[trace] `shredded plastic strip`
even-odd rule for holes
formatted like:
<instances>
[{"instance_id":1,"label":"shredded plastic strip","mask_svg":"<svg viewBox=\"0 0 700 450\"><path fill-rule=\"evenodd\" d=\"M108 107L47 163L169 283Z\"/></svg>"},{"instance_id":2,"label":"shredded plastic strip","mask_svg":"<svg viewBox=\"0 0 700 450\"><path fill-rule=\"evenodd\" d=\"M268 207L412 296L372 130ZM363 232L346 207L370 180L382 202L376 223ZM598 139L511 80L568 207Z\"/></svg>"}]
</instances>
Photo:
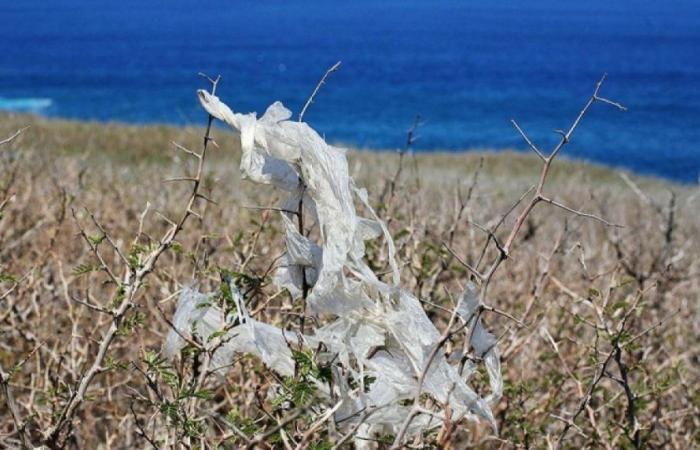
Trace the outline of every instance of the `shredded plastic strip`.
<instances>
[{"instance_id":1,"label":"shredded plastic strip","mask_svg":"<svg viewBox=\"0 0 700 450\"><path fill-rule=\"evenodd\" d=\"M294 361L290 346L302 342L311 349L323 348L326 360L332 361L333 392L326 386L318 386L330 408L341 397L344 401L333 417L341 428L351 428L362 416L361 411L374 410L359 430L363 433L396 433L412 409L401 404L415 395L418 381L441 334L426 315L418 299L400 287L400 275L393 240L387 228L371 207L365 190L356 188L349 174L345 150L330 145L305 123L291 121L291 112L278 101L271 105L260 120L253 114L235 113L216 96L198 91L200 102L206 111L241 133L241 176L255 183L272 185L290 193L286 205L297 205L303 194L306 211L319 224L320 238L317 243L300 234L286 213L282 213L287 251L274 277L277 286L288 290L295 300L301 296L304 273L311 290L307 301L311 312L336 317L331 322L303 336L251 319L236 289L237 313L232 317L224 318L221 309L211 304L211 297L189 288L183 290L173 321L176 330L171 330L164 346L166 355L174 356L186 342L180 335L199 334L204 342L216 332L224 331L214 357L221 367L230 365L236 353L255 354L272 370L284 375L294 374ZM499 355L495 337L483 327L475 287L470 281L461 297L457 312L467 324L465 329L474 353L483 360L489 377L490 393L483 398L470 387L468 381L477 367L475 363L464 364L460 374L458 362L438 352L427 370L422 389L440 404L449 405L453 420L464 418L484 420L497 429L490 407L500 399L503 387ZM385 240L392 277L391 285L381 281L365 262L365 240L380 238ZM419 414L408 429L409 435L439 425L444 412L436 407L432 414ZM355 207L355 198L370 212L371 218L358 217Z\"/></svg>"}]
</instances>

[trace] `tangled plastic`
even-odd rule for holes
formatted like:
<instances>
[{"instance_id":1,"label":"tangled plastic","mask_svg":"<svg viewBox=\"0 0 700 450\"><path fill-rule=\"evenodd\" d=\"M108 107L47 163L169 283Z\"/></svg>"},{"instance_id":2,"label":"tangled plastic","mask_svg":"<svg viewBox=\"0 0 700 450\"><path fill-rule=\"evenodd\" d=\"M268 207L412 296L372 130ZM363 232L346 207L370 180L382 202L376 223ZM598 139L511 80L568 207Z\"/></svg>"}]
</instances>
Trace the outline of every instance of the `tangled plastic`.
<instances>
[{"instance_id":1,"label":"tangled plastic","mask_svg":"<svg viewBox=\"0 0 700 450\"><path fill-rule=\"evenodd\" d=\"M468 359L459 354L447 356L441 351L431 357L441 335L414 296L401 288L393 241L386 226L371 208L366 191L356 187L349 174L345 150L329 145L306 123L289 120L292 113L279 102L273 103L259 120L255 114L236 114L217 97L199 90L200 102L208 113L240 132L242 152L240 167L242 177L255 183L270 184L290 194L280 209L295 212L302 198L305 213L319 225L320 237L316 243L300 233L295 226L292 212L280 212L286 232L286 252L274 276L274 284L287 290L296 301L302 297L304 277L309 288L307 302L310 312L335 319L303 336L250 318L240 292L232 288L237 310L226 318L223 310L211 303L212 296L187 287L182 292L173 321L176 331L172 329L163 348L166 355L173 356L186 344L181 335L198 334L205 343L214 333L225 334L213 355L213 367L230 367L236 353L254 354L272 370L283 376L293 376L295 364L291 347L301 343L309 349L322 349L319 355L331 365L333 384L318 383L319 412L343 401L333 415L339 427L348 429L361 420L363 432L397 433L411 411L410 401L418 390L431 396L437 405L449 406L452 421L464 418L485 420L496 429L491 407L501 397L502 385L499 356L495 337L483 328L479 315L479 301L473 284L468 283L457 305L457 314L466 324L464 331L476 358ZM391 283L382 282L365 261L365 241L384 237L391 271ZM410 421L408 436L439 425L445 412L436 405L433 410L420 412ZM481 360L485 364L490 384L489 395L482 397L469 386L470 379ZM356 198L371 218L358 217L355 206Z\"/></svg>"}]
</instances>

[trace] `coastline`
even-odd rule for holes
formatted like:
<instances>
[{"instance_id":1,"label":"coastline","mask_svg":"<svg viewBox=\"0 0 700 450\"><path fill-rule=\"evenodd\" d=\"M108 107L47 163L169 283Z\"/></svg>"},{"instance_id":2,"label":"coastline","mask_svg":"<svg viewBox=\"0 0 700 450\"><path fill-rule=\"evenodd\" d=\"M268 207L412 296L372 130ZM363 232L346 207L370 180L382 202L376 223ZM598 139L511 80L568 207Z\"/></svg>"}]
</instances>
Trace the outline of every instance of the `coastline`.
<instances>
[{"instance_id":1,"label":"coastline","mask_svg":"<svg viewBox=\"0 0 700 450\"><path fill-rule=\"evenodd\" d=\"M0 136L10 135L21 128L29 127L18 140L41 152L50 151L52 155L109 158L118 162L139 163L165 163L173 159L172 141L187 146L197 146L203 127L192 125L181 126L168 124L132 124L118 121L106 122L51 118L31 114L8 112L0 112ZM423 172L422 176L439 184L466 176L484 159L483 175L491 177L504 177L510 180L535 177L539 167L537 158L526 150L510 148L467 148L462 150L421 150L411 154ZM612 167L601 163L571 158L564 152L557 161L550 182L569 180L573 177L585 176L589 180L612 186L625 186L620 173L625 174L646 189L659 190L677 189L682 191L694 189L698 183L686 183L653 175L636 173L627 169ZM398 162L398 150L358 148L337 144L348 148L350 165L363 165L375 175L380 174L386 176L394 172ZM238 155L240 151L240 142L236 134L219 126L216 131L221 150ZM213 158L225 157L222 151Z\"/></svg>"}]
</instances>

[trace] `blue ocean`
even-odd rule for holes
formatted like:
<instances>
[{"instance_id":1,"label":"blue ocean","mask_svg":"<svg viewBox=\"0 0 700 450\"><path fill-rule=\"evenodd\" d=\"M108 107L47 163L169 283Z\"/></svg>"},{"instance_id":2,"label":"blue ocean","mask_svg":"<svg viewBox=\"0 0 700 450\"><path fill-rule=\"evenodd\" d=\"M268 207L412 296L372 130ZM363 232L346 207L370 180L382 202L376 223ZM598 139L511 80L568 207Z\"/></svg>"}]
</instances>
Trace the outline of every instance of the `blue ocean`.
<instances>
[{"instance_id":1,"label":"blue ocean","mask_svg":"<svg viewBox=\"0 0 700 450\"><path fill-rule=\"evenodd\" d=\"M609 75L601 94L629 107L624 114L606 105L596 105L565 152L568 157L593 161L686 182L697 182L700 171L700 1L589 0L584 2L553 0L515 1L376 1L66 0L3 0L0 4L0 108L55 117L136 123L201 124L205 120L194 93L206 83L197 73L221 74L220 96L236 110L261 112L278 98L297 113L324 71L336 61L342 61L341 69L331 77L305 118L330 141L362 148L393 150L403 146L406 132L418 113L423 118L415 148L422 151L527 148L509 122L515 118L539 146L549 149L559 137L552 130L567 128L605 71Z\"/></svg>"}]
</instances>

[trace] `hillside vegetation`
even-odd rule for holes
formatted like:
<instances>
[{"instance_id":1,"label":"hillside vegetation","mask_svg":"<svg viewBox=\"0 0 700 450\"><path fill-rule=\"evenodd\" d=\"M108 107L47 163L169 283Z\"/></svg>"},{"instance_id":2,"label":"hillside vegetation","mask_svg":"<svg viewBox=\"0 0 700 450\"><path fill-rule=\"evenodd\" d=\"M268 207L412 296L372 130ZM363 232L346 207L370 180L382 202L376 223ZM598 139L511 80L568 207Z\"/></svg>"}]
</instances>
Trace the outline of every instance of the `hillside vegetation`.
<instances>
[{"instance_id":1,"label":"hillside vegetation","mask_svg":"<svg viewBox=\"0 0 700 450\"><path fill-rule=\"evenodd\" d=\"M452 425L450 439L436 429L411 445L493 448L554 448L563 433L562 448L689 448L700 445L700 312L700 195L697 187L619 173L599 166L557 159L544 190L560 202L624 227L609 226L546 204L537 204L490 288L484 322L499 339L505 394L493 411L500 431L497 436L486 424L464 421ZM105 230L127 258L139 258L170 226L164 218L179 218L191 189L188 183L163 181L192 172L197 166L170 142L198 150L204 133L202 128L85 123L8 114L0 115L0 140L27 125L31 127L0 150L0 357L3 384L13 395L16 409L0 406L0 446L21 447L22 435L38 443L60 416L112 319L108 311L120 305L113 286L80 231L96 241L108 267L120 267L120 255L102 240ZM298 329L301 306L271 284L271 268L284 250L284 229L278 213L279 193L239 179L240 142L237 135L216 127L203 173L202 192L214 202L202 202L175 241L161 256L117 334L63 444L69 448L234 447L274 429L286 414L268 391L279 383L257 358L241 357L224 378L211 377L201 391L186 398L193 416L182 416L170 397L178 378L198 369L158 359L181 288L197 279L201 291L221 290L223 274L232 274L248 288L246 300L252 316L290 330ZM449 310L471 275L459 259L475 265L493 228L538 178L540 163L535 155L512 152L429 153L403 156L401 172L397 153L349 151L349 170L395 237L403 285L417 296L439 330L448 324ZM331 448L340 437L326 424L304 438L315 417L308 415L282 426L254 444L262 448L283 448L291 442L311 448ZM369 266L388 276L387 256L382 246L367 245ZM523 205L517 205L493 234L502 241ZM375 436L377 446L388 448L392 436ZM485 372L471 382L479 389L488 385ZM443 351L452 352L462 342L448 341ZM491 245L487 259L498 251Z\"/></svg>"}]
</instances>

